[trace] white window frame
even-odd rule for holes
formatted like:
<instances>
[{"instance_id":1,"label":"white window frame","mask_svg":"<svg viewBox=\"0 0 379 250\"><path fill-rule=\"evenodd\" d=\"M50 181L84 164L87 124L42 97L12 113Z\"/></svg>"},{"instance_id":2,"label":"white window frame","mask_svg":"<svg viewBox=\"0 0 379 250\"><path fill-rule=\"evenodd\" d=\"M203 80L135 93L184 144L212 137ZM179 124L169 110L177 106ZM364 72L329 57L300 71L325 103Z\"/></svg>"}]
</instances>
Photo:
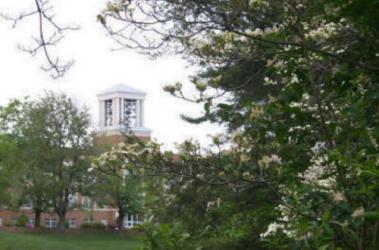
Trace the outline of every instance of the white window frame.
<instances>
[{"instance_id":1,"label":"white window frame","mask_svg":"<svg viewBox=\"0 0 379 250\"><path fill-rule=\"evenodd\" d=\"M57 226L57 222L56 218L48 217L50 218L45 218L44 224L46 228L53 229L51 228L56 228Z\"/></svg>"},{"instance_id":2,"label":"white window frame","mask_svg":"<svg viewBox=\"0 0 379 250\"><path fill-rule=\"evenodd\" d=\"M139 215L127 214L126 215L124 219L123 225L125 229L129 229L133 228L137 225L139 225L143 223Z\"/></svg>"},{"instance_id":3,"label":"white window frame","mask_svg":"<svg viewBox=\"0 0 379 250\"><path fill-rule=\"evenodd\" d=\"M108 226L108 221L106 219L102 219L101 222L104 226Z\"/></svg>"},{"instance_id":4,"label":"white window frame","mask_svg":"<svg viewBox=\"0 0 379 250\"><path fill-rule=\"evenodd\" d=\"M87 197L83 197L83 202L82 204L83 208L90 209L94 208L94 202L91 198Z\"/></svg>"},{"instance_id":5,"label":"white window frame","mask_svg":"<svg viewBox=\"0 0 379 250\"><path fill-rule=\"evenodd\" d=\"M95 223L94 222L94 220L92 218L88 217L87 216L84 220L84 223L89 224Z\"/></svg>"},{"instance_id":6,"label":"white window frame","mask_svg":"<svg viewBox=\"0 0 379 250\"><path fill-rule=\"evenodd\" d=\"M28 218L28 222L27 225L30 226L34 226L34 218Z\"/></svg>"},{"instance_id":7,"label":"white window frame","mask_svg":"<svg viewBox=\"0 0 379 250\"><path fill-rule=\"evenodd\" d=\"M77 228L77 220L75 218L71 218L69 219L68 220L70 230L71 229Z\"/></svg>"},{"instance_id":8,"label":"white window frame","mask_svg":"<svg viewBox=\"0 0 379 250\"><path fill-rule=\"evenodd\" d=\"M0 227L4 226L3 225L3 219L4 218L0 217Z\"/></svg>"}]
</instances>

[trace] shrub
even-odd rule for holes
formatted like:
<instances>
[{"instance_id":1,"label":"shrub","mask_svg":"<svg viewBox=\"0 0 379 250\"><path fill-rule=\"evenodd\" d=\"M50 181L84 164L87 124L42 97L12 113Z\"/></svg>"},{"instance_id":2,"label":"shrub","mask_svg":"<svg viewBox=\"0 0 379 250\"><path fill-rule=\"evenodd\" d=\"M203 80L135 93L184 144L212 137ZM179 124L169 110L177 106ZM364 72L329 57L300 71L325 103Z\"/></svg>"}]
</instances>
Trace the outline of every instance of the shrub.
<instances>
[{"instance_id":1,"label":"shrub","mask_svg":"<svg viewBox=\"0 0 379 250\"><path fill-rule=\"evenodd\" d=\"M104 224L100 223L83 223L81 226L82 229L92 229L101 230L106 229L106 226Z\"/></svg>"},{"instance_id":2,"label":"shrub","mask_svg":"<svg viewBox=\"0 0 379 250\"><path fill-rule=\"evenodd\" d=\"M156 249L161 250L188 249L197 249L193 242L191 242L190 234L185 231L180 223L166 224L155 224L150 222L139 226L138 227L144 231L145 235L144 240L144 244L143 249L146 250Z\"/></svg>"},{"instance_id":3,"label":"shrub","mask_svg":"<svg viewBox=\"0 0 379 250\"><path fill-rule=\"evenodd\" d=\"M91 229L92 227L92 223L83 223L81 226L82 229Z\"/></svg>"},{"instance_id":4,"label":"shrub","mask_svg":"<svg viewBox=\"0 0 379 250\"><path fill-rule=\"evenodd\" d=\"M110 225L109 224L108 229L115 231L119 230L118 226L116 225Z\"/></svg>"},{"instance_id":5,"label":"shrub","mask_svg":"<svg viewBox=\"0 0 379 250\"><path fill-rule=\"evenodd\" d=\"M100 223L92 223L93 229L97 229L101 230L106 229L106 226L104 224Z\"/></svg>"},{"instance_id":6,"label":"shrub","mask_svg":"<svg viewBox=\"0 0 379 250\"><path fill-rule=\"evenodd\" d=\"M24 214L22 214L22 215L18 217L17 222L17 226L21 227L25 227L27 224L29 220L29 218Z\"/></svg>"}]
</instances>

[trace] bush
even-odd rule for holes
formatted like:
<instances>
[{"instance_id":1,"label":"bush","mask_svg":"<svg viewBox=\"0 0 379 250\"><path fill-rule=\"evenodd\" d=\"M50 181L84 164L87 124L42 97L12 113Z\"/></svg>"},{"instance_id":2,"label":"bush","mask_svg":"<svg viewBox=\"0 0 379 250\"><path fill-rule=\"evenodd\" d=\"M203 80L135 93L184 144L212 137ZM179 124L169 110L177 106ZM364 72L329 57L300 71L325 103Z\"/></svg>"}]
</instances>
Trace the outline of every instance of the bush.
<instances>
[{"instance_id":1,"label":"bush","mask_svg":"<svg viewBox=\"0 0 379 250\"><path fill-rule=\"evenodd\" d=\"M149 250L153 249L162 250L187 249L198 249L193 242L191 242L190 234L186 232L183 228L181 224L177 223L169 224L155 224L150 222L139 226L138 227L144 231L145 235L144 239L144 243L143 250Z\"/></svg>"},{"instance_id":2,"label":"bush","mask_svg":"<svg viewBox=\"0 0 379 250\"><path fill-rule=\"evenodd\" d=\"M108 228L109 229L113 231L115 231L119 230L118 226L116 225L109 225Z\"/></svg>"},{"instance_id":3,"label":"bush","mask_svg":"<svg viewBox=\"0 0 379 250\"><path fill-rule=\"evenodd\" d=\"M24 214L22 214L22 215L18 217L17 222L17 226L21 227L25 227L27 224L29 220L29 218Z\"/></svg>"},{"instance_id":4,"label":"bush","mask_svg":"<svg viewBox=\"0 0 379 250\"><path fill-rule=\"evenodd\" d=\"M106 229L106 226L104 224L100 223L83 223L81 226L82 229L91 229L102 230Z\"/></svg>"}]
</instances>

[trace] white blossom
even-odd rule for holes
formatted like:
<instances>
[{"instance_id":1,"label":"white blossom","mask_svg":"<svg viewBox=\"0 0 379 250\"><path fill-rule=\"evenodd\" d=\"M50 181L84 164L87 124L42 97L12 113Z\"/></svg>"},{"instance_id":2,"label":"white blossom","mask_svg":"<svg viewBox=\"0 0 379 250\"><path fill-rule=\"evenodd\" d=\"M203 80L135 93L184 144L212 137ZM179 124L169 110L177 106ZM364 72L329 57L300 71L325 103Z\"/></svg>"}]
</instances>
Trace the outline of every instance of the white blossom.
<instances>
[{"instance_id":1,"label":"white blossom","mask_svg":"<svg viewBox=\"0 0 379 250\"><path fill-rule=\"evenodd\" d=\"M306 38L310 38L318 40L325 40L337 34L338 32L343 26L340 24L332 22L331 22L320 26L315 29L311 30L307 33L305 35Z\"/></svg>"},{"instance_id":2,"label":"white blossom","mask_svg":"<svg viewBox=\"0 0 379 250\"><path fill-rule=\"evenodd\" d=\"M314 146L311 149L312 152L316 155L320 154L322 151L326 149L326 143L324 142L319 141L317 142L316 142Z\"/></svg>"},{"instance_id":3,"label":"white blossom","mask_svg":"<svg viewBox=\"0 0 379 250\"><path fill-rule=\"evenodd\" d=\"M274 222L270 224L269 224L268 228L266 232L261 234L260 235L261 238L265 238L269 236L275 235L277 232L279 230L284 228L284 225L283 224L279 224L275 222Z\"/></svg>"},{"instance_id":4,"label":"white blossom","mask_svg":"<svg viewBox=\"0 0 379 250\"><path fill-rule=\"evenodd\" d=\"M354 210L353 214L352 215L353 218L358 218L363 216L365 212L364 208L362 206Z\"/></svg>"},{"instance_id":5,"label":"white blossom","mask_svg":"<svg viewBox=\"0 0 379 250\"><path fill-rule=\"evenodd\" d=\"M275 154L270 155L272 156L263 156L261 160L259 160L258 164L262 167L267 167L272 163L281 164L281 158L277 155Z\"/></svg>"},{"instance_id":6,"label":"white blossom","mask_svg":"<svg viewBox=\"0 0 379 250\"><path fill-rule=\"evenodd\" d=\"M339 192L333 192L332 195L333 202L337 203L337 204L341 202L346 200L346 199L343 193Z\"/></svg>"},{"instance_id":7,"label":"white blossom","mask_svg":"<svg viewBox=\"0 0 379 250\"><path fill-rule=\"evenodd\" d=\"M264 77L264 84L263 82L264 86L268 86L277 85L277 82L267 77Z\"/></svg>"}]
</instances>

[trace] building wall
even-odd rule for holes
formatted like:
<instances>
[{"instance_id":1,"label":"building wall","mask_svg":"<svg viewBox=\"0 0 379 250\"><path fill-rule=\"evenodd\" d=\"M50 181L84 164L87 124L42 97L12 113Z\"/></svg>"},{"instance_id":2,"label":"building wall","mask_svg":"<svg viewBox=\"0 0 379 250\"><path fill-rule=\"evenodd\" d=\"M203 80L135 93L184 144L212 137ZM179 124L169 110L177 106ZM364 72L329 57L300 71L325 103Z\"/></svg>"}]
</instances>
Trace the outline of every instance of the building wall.
<instances>
[{"instance_id":1,"label":"building wall","mask_svg":"<svg viewBox=\"0 0 379 250\"><path fill-rule=\"evenodd\" d=\"M125 141L125 137L124 136L120 134L106 135L102 134L98 134L95 138L95 144L97 148L101 151L103 149L109 148L109 147L117 145L120 143ZM144 142L146 142L150 141L151 138L150 137L146 137L138 136L138 138Z\"/></svg>"},{"instance_id":2,"label":"building wall","mask_svg":"<svg viewBox=\"0 0 379 250\"><path fill-rule=\"evenodd\" d=\"M115 225L116 213L116 209L106 209L102 210L98 210L92 211L88 210L72 210L67 212L66 216L66 220L74 219L76 222L76 228L80 228L81 225L87 221L85 220L91 218L93 223L102 223L108 225ZM32 209L24 209L18 212L7 210L0 210L0 223L2 220L1 226L9 226L13 225L17 222L17 218L23 214L24 214L28 217L30 222L34 222L34 213ZM41 225L45 227L45 220L51 218L55 218L56 222L58 222L58 216L53 212L51 213L43 213L41 216Z\"/></svg>"}]
</instances>

